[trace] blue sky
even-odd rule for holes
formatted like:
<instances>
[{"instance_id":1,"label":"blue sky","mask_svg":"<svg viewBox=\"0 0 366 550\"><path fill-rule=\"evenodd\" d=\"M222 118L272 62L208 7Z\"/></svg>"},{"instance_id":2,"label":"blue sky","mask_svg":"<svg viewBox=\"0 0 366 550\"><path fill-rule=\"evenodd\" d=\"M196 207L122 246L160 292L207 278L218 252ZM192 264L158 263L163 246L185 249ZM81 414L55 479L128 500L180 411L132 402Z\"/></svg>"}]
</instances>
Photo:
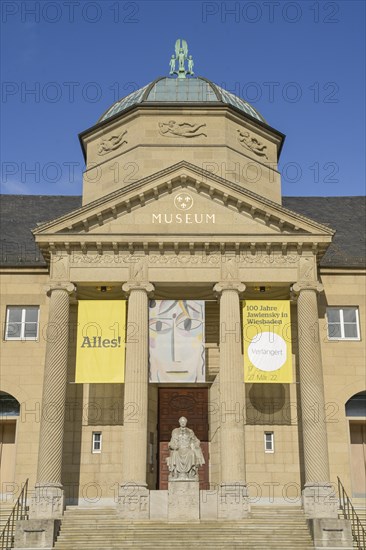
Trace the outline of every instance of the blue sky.
<instances>
[{"instance_id":1,"label":"blue sky","mask_svg":"<svg viewBox=\"0 0 366 550\"><path fill-rule=\"evenodd\" d=\"M2 173L2 193L48 194L81 194L84 163L77 134L92 126L113 102L158 77L168 74L170 59L176 38L185 38L195 61L195 71L249 101L271 125L287 135L281 158L282 186L284 195L302 196L363 195L365 191L365 1L291 1L273 0L232 2L198 1L88 1L78 0L12 1L3 0L1 4L2 15L2 120L1 141Z\"/></svg>"}]
</instances>

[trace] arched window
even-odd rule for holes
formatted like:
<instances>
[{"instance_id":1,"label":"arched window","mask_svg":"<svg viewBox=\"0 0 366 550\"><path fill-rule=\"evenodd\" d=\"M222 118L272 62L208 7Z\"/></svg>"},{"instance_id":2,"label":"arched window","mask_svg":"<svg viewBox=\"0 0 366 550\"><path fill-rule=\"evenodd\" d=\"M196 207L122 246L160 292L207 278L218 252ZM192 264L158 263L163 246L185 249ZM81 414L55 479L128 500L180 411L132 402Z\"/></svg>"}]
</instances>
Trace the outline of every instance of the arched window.
<instances>
[{"instance_id":1,"label":"arched window","mask_svg":"<svg viewBox=\"0 0 366 550\"><path fill-rule=\"evenodd\" d=\"M356 394L349 399L346 404L346 416L357 417L366 417L366 391L363 391Z\"/></svg>"},{"instance_id":2,"label":"arched window","mask_svg":"<svg viewBox=\"0 0 366 550\"><path fill-rule=\"evenodd\" d=\"M19 416L20 410L20 403L11 395L5 392L0 391L0 417L7 416Z\"/></svg>"}]
</instances>

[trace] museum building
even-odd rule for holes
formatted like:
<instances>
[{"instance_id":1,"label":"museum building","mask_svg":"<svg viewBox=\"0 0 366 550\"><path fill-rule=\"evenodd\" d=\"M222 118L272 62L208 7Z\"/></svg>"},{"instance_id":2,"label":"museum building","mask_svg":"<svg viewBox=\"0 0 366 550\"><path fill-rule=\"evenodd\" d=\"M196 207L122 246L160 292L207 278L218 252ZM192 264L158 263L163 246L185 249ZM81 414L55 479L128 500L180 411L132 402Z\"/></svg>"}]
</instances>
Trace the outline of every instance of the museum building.
<instances>
[{"instance_id":1,"label":"museum building","mask_svg":"<svg viewBox=\"0 0 366 550\"><path fill-rule=\"evenodd\" d=\"M82 196L2 196L1 317L1 491L3 502L11 500L28 478L29 522L63 520L65 507L92 508L115 507L120 519L165 521L170 519L240 521L255 515L255 506L302 507L306 519L339 521L338 533L347 528L338 518L337 476L355 503L366 497L365 276L365 202L363 197L282 197L278 163L285 136L271 126L250 104L203 77L195 77L180 66L179 72L158 79L113 104L94 125L79 135L86 164ZM171 433L185 416L203 454L195 479L178 485L169 466Z\"/></svg>"}]
</instances>

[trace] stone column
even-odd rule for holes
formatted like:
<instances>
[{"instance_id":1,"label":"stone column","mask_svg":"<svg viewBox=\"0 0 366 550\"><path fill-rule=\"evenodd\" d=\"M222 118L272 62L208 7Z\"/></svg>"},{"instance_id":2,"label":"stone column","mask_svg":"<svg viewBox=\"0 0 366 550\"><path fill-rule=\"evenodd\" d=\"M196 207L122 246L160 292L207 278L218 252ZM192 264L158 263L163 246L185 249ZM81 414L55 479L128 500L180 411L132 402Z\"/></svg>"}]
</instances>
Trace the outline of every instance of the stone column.
<instances>
[{"instance_id":1,"label":"stone column","mask_svg":"<svg viewBox=\"0 0 366 550\"><path fill-rule=\"evenodd\" d=\"M147 455L148 397L148 294L154 290L153 285L147 282L127 282L121 288L129 294L128 305L128 328L131 335L127 341L124 393L124 411L131 410L131 414L125 416L123 432L122 467L122 482L119 493L119 511L122 517L143 519L149 517L149 494L146 481Z\"/></svg>"},{"instance_id":2,"label":"stone column","mask_svg":"<svg viewBox=\"0 0 366 550\"><path fill-rule=\"evenodd\" d=\"M42 408L37 476L37 480L34 496L31 503L30 514L32 518L42 518L57 519L63 516L64 503L63 490L61 479L65 407L67 381L67 374L69 331L69 294L76 288L71 283L48 287L48 294L50 298L43 389Z\"/></svg>"},{"instance_id":3,"label":"stone column","mask_svg":"<svg viewBox=\"0 0 366 550\"><path fill-rule=\"evenodd\" d=\"M221 294L220 301L220 362L219 381L220 403L220 449L221 483L218 506L218 515L220 519L239 519L245 517L249 514L249 506L247 490L245 479L244 424L245 393L243 367L243 357L241 351L240 305L239 294L245 290L245 284L231 282L215 284L214 290Z\"/></svg>"},{"instance_id":4,"label":"stone column","mask_svg":"<svg viewBox=\"0 0 366 550\"><path fill-rule=\"evenodd\" d=\"M301 413L302 422L305 472L305 486L303 492L303 502L306 515L310 518L324 518L337 517L337 502L330 482L325 410L323 376L321 351L318 318L317 293L324 289L320 283L300 283L294 284L293 289L298 295L297 305L300 376Z\"/></svg>"}]
</instances>

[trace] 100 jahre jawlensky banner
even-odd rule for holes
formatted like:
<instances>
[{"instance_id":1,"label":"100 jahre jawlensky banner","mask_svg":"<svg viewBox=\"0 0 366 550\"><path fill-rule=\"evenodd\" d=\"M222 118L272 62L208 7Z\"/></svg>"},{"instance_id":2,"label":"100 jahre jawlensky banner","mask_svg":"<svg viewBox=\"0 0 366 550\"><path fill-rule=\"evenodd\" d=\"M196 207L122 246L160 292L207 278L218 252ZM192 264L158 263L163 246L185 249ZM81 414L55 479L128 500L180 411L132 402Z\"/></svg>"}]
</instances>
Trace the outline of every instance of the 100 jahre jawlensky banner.
<instances>
[{"instance_id":1,"label":"100 jahre jawlensky banner","mask_svg":"<svg viewBox=\"0 0 366 550\"><path fill-rule=\"evenodd\" d=\"M124 383L125 358L126 310L126 301L120 300L80 300L78 306L78 321L75 383Z\"/></svg>"},{"instance_id":2,"label":"100 jahre jawlensky banner","mask_svg":"<svg viewBox=\"0 0 366 550\"><path fill-rule=\"evenodd\" d=\"M290 301L284 300L276 300L262 301L249 300L243 302L243 331L244 353L244 382L261 383L292 383L292 357L291 334Z\"/></svg>"}]
</instances>

